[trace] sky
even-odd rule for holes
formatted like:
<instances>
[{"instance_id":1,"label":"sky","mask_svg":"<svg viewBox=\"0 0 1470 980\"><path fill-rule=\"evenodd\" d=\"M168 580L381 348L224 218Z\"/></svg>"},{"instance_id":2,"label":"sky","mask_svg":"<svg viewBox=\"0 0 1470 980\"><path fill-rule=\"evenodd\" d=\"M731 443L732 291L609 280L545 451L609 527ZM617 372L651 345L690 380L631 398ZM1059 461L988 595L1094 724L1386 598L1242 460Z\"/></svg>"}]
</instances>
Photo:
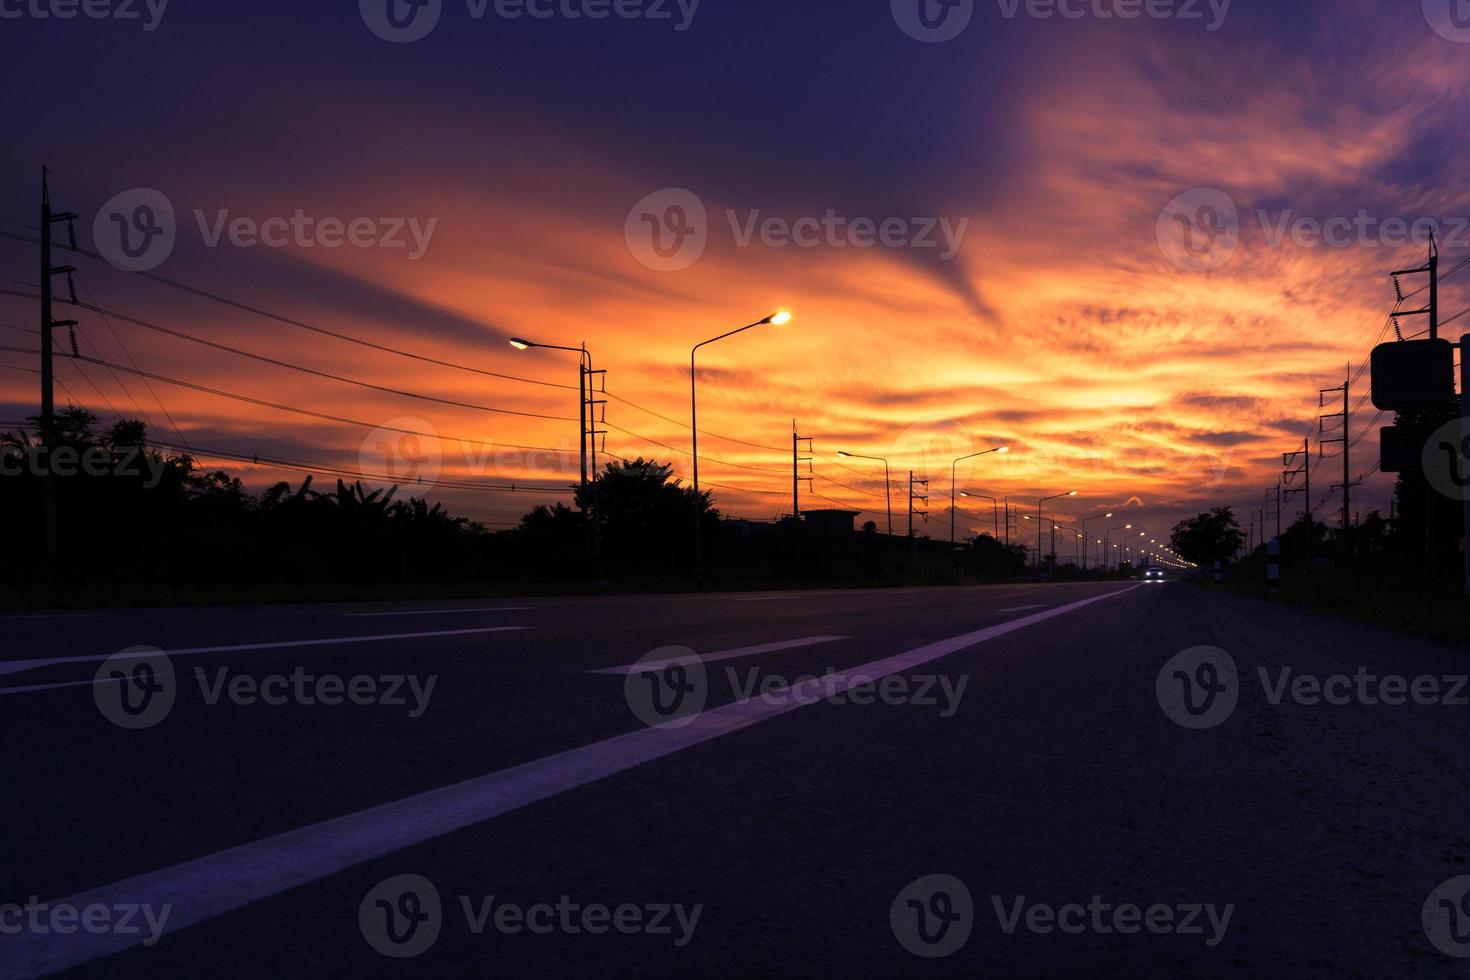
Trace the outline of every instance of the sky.
<instances>
[{"instance_id":1,"label":"sky","mask_svg":"<svg viewBox=\"0 0 1470 980\"><path fill-rule=\"evenodd\" d=\"M0 286L0 336L0 400L0 423L35 415L39 181L48 164L55 209L75 212L82 255L56 250L77 272L79 348L92 362L58 361L59 403L148 421L153 438L238 474L255 490L303 471L413 474L412 491L497 527L539 503L568 499L577 464L577 355L509 346L510 337L589 350L606 383L605 461L651 456L689 478L689 350L783 308L795 319L724 339L699 351L700 478L725 514L764 520L791 512L791 431L813 438L801 507L847 507L885 525L884 465L837 452L888 458L896 527L905 527L909 474L931 481L920 533L948 535L950 488L975 493L955 516L961 535L993 528L990 496L1034 514L1038 498L1076 490L1044 513L1095 532L1130 521L1162 540L1176 521L1217 505L1255 513L1294 447L1336 458L1341 419L1319 424L1319 390L1343 384L1351 363L1353 512L1387 508L1391 479L1375 472L1377 436L1362 363L1392 328L1393 270L1422 266L1434 227L1448 272L1470 251L1470 209L1456 180L1470 90L1470 22L1455 18L1456 1L1102 0L850 0L494 0L275 2L0 0L0 66L10 122L0 158ZM1320 520L1338 519L1343 460L1317 461L1312 500ZM1443 318L1470 304L1470 271L1442 284ZM1426 328L1423 317L1402 320L1405 337Z\"/></svg>"}]
</instances>

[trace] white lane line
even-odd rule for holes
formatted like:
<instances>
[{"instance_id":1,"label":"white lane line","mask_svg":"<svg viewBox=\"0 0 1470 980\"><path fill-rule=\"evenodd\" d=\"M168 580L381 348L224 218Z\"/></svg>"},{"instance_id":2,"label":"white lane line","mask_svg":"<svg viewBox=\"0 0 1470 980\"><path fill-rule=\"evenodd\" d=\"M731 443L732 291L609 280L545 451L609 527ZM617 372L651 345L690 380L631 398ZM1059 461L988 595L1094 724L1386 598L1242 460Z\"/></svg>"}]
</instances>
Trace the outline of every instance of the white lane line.
<instances>
[{"instance_id":1,"label":"white lane line","mask_svg":"<svg viewBox=\"0 0 1470 980\"><path fill-rule=\"evenodd\" d=\"M88 891L57 902L77 907L148 903L173 909L163 931L171 932L229 913L249 904L673 754L821 701L793 691L791 697L764 696L707 710L679 728L647 728L477 778L292 831ZM131 948L146 937L110 931L62 935L29 930L0 944L0 974L47 975ZM928 645L825 678L820 683L831 694L912 669L953 653L1137 589L1133 586Z\"/></svg>"},{"instance_id":2,"label":"white lane line","mask_svg":"<svg viewBox=\"0 0 1470 980\"><path fill-rule=\"evenodd\" d=\"M1011 613L1046 608L1046 604L1033 604L998 610L999 613Z\"/></svg>"},{"instance_id":3,"label":"white lane line","mask_svg":"<svg viewBox=\"0 0 1470 980\"><path fill-rule=\"evenodd\" d=\"M10 687L0 688L0 697L75 687L92 686L116 682L111 679L102 679L94 678L86 680L35 685L20 687ZM156 677L174 676L171 672L157 673Z\"/></svg>"},{"instance_id":4,"label":"white lane line","mask_svg":"<svg viewBox=\"0 0 1470 980\"><path fill-rule=\"evenodd\" d=\"M797 595L771 595L769 596L739 597L735 597L732 601L743 602L754 602L775 601L796 600L806 598L805 596Z\"/></svg>"},{"instance_id":5,"label":"white lane line","mask_svg":"<svg viewBox=\"0 0 1470 980\"><path fill-rule=\"evenodd\" d=\"M496 627L397 634L373 635L205 647L184 648L161 651L171 657L206 654L339 645L482 634L525 630L529 627L502 626ZM90 655L11 661L0 661L0 676L61 664L103 662L117 654ZM124 659L149 656L146 652L127 655Z\"/></svg>"},{"instance_id":6,"label":"white lane line","mask_svg":"<svg viewBox=\"0 0 1470 980\"><path fill-rule=\"evenodd\" d=\"M707 663L809 646L841 640L850 638L845 636L823 635L728 650L702 655L698 658ZM614 675L626 675L635 669L642 670L651 670L677 662L681 658L672 658L668 660L645 662L591 670L586 673Z\"/></svg>"},{"instance_id":7,"label":"white lane line","mask_svg":"<svg viewBox=\"0 0 1470 980\"><path fill-rule=\"evenodd\" d=\"M425 615L445 615L523 611L528 610L533 607L509 607L454 609L420 610L344 613L339 614L346 617L366 618Z\"/></svg>"}]
</instances>

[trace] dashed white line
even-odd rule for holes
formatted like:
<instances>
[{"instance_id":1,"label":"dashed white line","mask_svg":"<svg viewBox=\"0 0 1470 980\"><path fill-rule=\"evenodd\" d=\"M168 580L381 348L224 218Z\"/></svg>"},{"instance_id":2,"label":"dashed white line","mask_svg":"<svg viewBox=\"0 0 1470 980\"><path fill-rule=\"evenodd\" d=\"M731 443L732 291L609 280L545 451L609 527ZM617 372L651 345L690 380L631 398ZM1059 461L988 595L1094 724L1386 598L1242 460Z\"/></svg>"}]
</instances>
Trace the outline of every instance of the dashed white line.
<instances>
[{"instance_id":1,"label":"dashed white line","mask_svg":"<svg viewBox=\"0 0 1470 980\"><path fill-rule=\"evenodd\" d=\"M115 908L130 902L172 907L164 932L172 932L232 912L246 905L670 755L744 729L820 701L795 695L785 698L759 697L707 710L680 728L647 728L504 770L278 835L105 886L55 902L81 908L97 905ZM0 974L47 975L123 951L145 938L113 931L63 935L29 931L0 944ZM951 654L1139 588L1133 586L907 651L826 678L824 684L833 694L917 667Z\"/></svg>"},{"instance_id":2,"label":"dashed white line","mask_svg":"<svg viewBox=\"0 0 1470 980\"><path fill-rule=\"evenodd\" d=\"M1046 604L1033 604L997 610L1000 613L1009 613L1026 611L1038 609L1046 608Z\"/></svg>"},{"instance_id":3,"label":"dashed white line","mask_svg":"<svg viewBox=\"0 0 1470 980\"><path fill-rule=\"evenodd\" d=\"M465 608L447 609L344 613L340 614L345 617L366 618L374 618L423 615L449 615L522 611L528 610L533 607L522 607Z\"/></svg>"},{"instance_id":4,"label":"dashed white line","mask_svg":"<svg viewBox=\"0 0 1470 980\"><path fill-rule=\"evenodd\" d=\"M184 648L160 651L171 657L207 654L340 645L483 634L525 630L529 627L511 626L412 633L344 637L205 647ZM0 676L61 664L102 662L118 654L98 654L13 661L0 661ZM124 659L147 657L147 653L127 654Z\"/></svg>"}]
</instances>

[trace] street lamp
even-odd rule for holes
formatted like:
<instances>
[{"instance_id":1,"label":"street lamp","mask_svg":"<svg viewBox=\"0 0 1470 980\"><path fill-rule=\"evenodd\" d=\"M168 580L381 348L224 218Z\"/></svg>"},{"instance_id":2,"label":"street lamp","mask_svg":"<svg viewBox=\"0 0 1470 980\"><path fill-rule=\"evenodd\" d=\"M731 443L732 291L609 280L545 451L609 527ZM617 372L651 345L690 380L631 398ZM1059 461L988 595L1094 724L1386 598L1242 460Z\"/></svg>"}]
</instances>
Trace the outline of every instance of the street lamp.
<instances>
[{"instance_id":1,"label":"street lamp","mask_svg":"<svg viewBox=\"0 0 1470 980\"><path fill-rule=\"evenodd\" d=\"M1123 526L1112 528L1107 531L1105 535L1104 545L1105 563L1106 563L1108 545L1112 533L1116 531L1131 530L1134 526L1130 523ZM1119 550L1117 546L1114 546L1114 550Z\"/></svg>"},{"instance_id":2,"label":"street lamp","mask_svg":"<svg viewBox=\"0 0 1470 980\"><path fill-rule=\"evenodd\" d=\"M1084 519L1081 523L1081 530L1085 536L1087 525L1091 520L1100 519L1111 519L1114 515L1110 512L1103 515L1096 515L1093 517ZM1083 571L1086 572L1087 558L1086 554L1084 551L1083 562Z\"/></svg>"},{"instance_id":3,"label":"street lamp","mask_svg":"<svg viewBox=\"0 0 1470 980\"><path fill-rule=\"evenodd\" d=\"M521 351L536 349L554 350L577 353L580 359L579 368L580 411L581 479L582 487L586 487L589 478L588 455L588 389L592 368L592 358L585 346L579 348L534 342L513 336L509 341L512 347Z\"/></svg>"},{"instance_id":4,"label":"street lamp","mask_svg":"<svg viewBox=\"0 0 1470 980\"><path fill-rule=\"evenodd\" d=\"M1040 572L1041 552L1041 512L1042 504L1053 499L1059 499L1065 497L1074 497L1078 495L1078 491L1075 490L1042 498L1040 498L1037 504L1037 568Z\"/></svg>"},{"instance_id":5,"label":"street lamp","mask_svg":"<svg viewBox=\"0 0 1470 980\"><path fill-rule=\"evenodd\" d=\"M885 495L887 503L887 533L891 540L893 534L892 523L891 494L891 483L889 473L889 461L885 458L851 453L840 450L837 454L840 458L861 459L883 462L885 470Z\"/></svg>"},{"instance_id":6,"label":"street lamp","mask_svg":"<svg viewBox=\"0 0 1470 980\"><path fill-rule=\"evenodd\" d=\"M995 453L1004 454L1009 452L1009 446L1003 446L961 457L953 461L952 465L950 487L951 485L951 545L955 544L955 505L956 483L956 472L958 462L964 461Z\"/></svg>"},{"instance_id":7,"label":"street lamp","mask_svg":"<svg viewBox=\"0 0 1470 980\"><path fill-rule=\"evenodd\" d=\"M981 494L975 494L963 491L958 494L962 498L986 499L992 503L993 507L993 516L995 537L998 545L1000 541L999 526L999 504L996 498Z\"/></svg>"},{"instance_id":8,"label":"street lamp","mask_svg":"<svg viewBox=\"0 0 1470 980\"><path fill-rule=\"evenodd\" d=\"M589 391L594 371L592 358L585 345L577 348L559 345L539 343L512 336L509 341L512 347L521 351L536 349L552 350L576 353L579 357L580 483L583 496L583 509L590 512L591 517L586 544L589 555L595 567L599 556L600 542L598 519L595 454L596 448L595 439L589 444ZM589 483L589 447L591 455L591 477L593 481L590 500L587 494Z\"/></svg>"},{"instance_id":9,"label":"street lamp","mask_svg":"<svg viewBox=\"0 0 1470 980\"><path fill-rule=\"evenodd\" d=\"M702 507L700 494L697 443L697 431L696 356L698 349L762 325L783 326L791 321L793 314L789 311L781 310L746 326L725 333L695 345L691 350L690 365L692 477L694 493L695 551L696 586L703 587L702 524Z\"/></svg>"}]
</instances>

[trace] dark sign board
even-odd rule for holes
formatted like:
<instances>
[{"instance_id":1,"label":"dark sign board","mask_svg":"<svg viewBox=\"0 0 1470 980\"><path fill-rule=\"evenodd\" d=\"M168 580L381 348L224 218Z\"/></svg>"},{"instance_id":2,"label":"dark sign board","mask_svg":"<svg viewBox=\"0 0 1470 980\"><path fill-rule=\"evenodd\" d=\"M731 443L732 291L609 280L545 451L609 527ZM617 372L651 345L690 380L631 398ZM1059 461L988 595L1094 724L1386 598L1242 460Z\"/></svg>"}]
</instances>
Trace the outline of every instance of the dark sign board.
<instances>
[{"instance_id":1,"label":"dark sign board","mask_svg":"<svg viewBox=\"0 0 1470 980\"><path fill-rule=\"evenodd\" d=\"M1386 473L1408 472L1421 468L1421 459L1424 445L1431 433L1430 429L1420 426L1385 426L1380 431L1380 469Z\"/></svg>"},{"instance_id":2,"label":"dark sign board","mask_svg":"<svg viewBox=\"0 0 1470 980\"><path fill-rule=\"evenodd\" d=\"M1374 407L1386 411L1399 411L1446 406L1455 400L1453 345L1446 339L1424 339L1383 344L1373 349L1371 365L1371 393Z\"/></svg>"}]
</instances>

